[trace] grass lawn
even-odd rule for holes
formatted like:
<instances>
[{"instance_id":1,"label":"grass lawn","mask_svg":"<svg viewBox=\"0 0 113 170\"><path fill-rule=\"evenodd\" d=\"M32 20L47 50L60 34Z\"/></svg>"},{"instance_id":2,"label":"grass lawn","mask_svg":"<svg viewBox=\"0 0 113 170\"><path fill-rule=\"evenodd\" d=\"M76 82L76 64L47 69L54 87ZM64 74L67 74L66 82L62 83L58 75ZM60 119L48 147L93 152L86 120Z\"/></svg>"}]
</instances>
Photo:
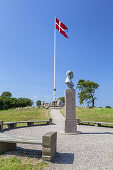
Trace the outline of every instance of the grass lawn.
<instances>
[{"instance_id":1,"label":"grass lawn","mask_svg":"<svg viewBox=\"0 0 113 170\"><path fill-rule=\"evenodd\" d=\"M39 162L35 160L35 161L32 159L24 158L24 160L21 159L23 158L17 158L17 156L12 156L14 157L9 158L11 157L8 158L0 157L0 170L42 170L49 165L45 162Z\"/></svg>"},{"instance_id":2,"label":"grass lawn","mask_svg":"<svg viewBox=\"0 0 113 170\"><path fill-rule=\"evenodd\" d=\"M93 121L102 122L106 122L113 123L113 109L105 108L86 108L88 109L82 108L76 108L76 117L80 119L82 121ZM61 112L64 116L64 109L65 108L61 109Z\"/></svg>"},{"instance_id":3,"label":"grass lawn","mask_svg":"<svg viewBox=\"0 0 113 170\"><path fill-rule=\"evenodd\" d=\"M20 121L35 120L47 120L45 119L50 118L49 111L48 109L40 108L30 108L26 109L25 108L21 109L18 110L16 109L12 109L1 111L0 112L0 120L2 120L6 122L7 120L7 122Z\"/></svg>"},{"instance_id":4,"label":"grass lawn","mask_svg":"<svg viewBox=\"0 0 113 170\"><path fill-rule=\"evenodd\" d=\"M38 120L36 121L41 120L45 120L49 118L50 118L49 110L48 109L40 108L24 108L22 109L12 109L1 111L0 112L0 120L3 120L5 122L10 122L21 121L25 121ZM23 126L23 124L16 124L19 126Z\"/></svg>"}]
</instances>

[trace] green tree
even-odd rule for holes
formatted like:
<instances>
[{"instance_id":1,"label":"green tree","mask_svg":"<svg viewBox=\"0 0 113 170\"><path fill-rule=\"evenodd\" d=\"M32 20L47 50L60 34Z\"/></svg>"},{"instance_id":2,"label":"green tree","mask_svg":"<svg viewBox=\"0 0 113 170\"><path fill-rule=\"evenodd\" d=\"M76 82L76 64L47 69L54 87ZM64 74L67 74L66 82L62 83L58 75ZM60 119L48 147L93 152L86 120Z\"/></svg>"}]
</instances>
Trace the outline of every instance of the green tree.
<instances>
[{"instance_id":1,"label":"green tree","mask_svg":"<svg viewBox=\"0 0 113 170\"><path fill-rule=\"evenodd\" d=\"M33 101L27 98L14 98L12 97L12 93L8 92L3 92L0 97L0 110L6 110L10 108L22 107L31 106L33 105Z\"/></svg>"},{"instance_id":2,"label":"green tree","mask_svg":"<svg viewBox=\"0 0 113 170\"><path fill-rule=\"evenodd\" d=\"M10 98L5 97L1 97L0 95L0 109L2 110L6 110L10 108Z\"/></svg>"},{"instance_id":3,"label":"green tree","mask_svg":"<svg viewBox=\"0 0 113 170\"><path fill-rule=\"evenodd\" d=\"M100 85L92 81L86 80L88 81L86 81L82 79L78 81L77 87L79 91L78 95L80 104L84 104L82 103L87 102L88 106L89 106L90 103L92 103L92 107L94 107L94 105L96 97L93 95L95 95L95 91L99 86Z\"/></svg>"},{"instance_id":4,"label":"green tree","mask_svg":"<svg viewBox=\"0 0 113 170\"><path fill-rule=\"evenodd\" d=\"M62 100L63 103L65 103L65 97L60 97L57 99Z\"/></svg>"},{"instance_id":5,"label":"green tree","mask_svg":"<svg viewBox=\"0 0 113 170\"><path fill-rule=\"evenodd\" d=\"M4 104L3 99L0 95L0 110L3 110L4 108Z\"/></svg>"},{"instance_id":6,"label":"green tree","mask_svg":"<svg viewBox=\"0 0 113 170\"><path fill-rule=\"evenodd\" d=\"M39 99L36 103L36 106L41 106L41 101Z\"/></svg>"},{"instance_id":7,"label":"green tree","mask_svg":"<svg viewBox=\"0 0 113 170\"><path fill-rule=\"evenodd\" d=\"M17 107L21 107L32 106L33 105L33 101L27 98L18 98L17 101L17 105L16 103Z\"/></svg>"},{"instance_id":8,"label":"green tree","mask_svg":"<svg viewBox=\"0 0 113 170\"><path fill-rule=\"evenodd\" d=\"M18 99L16 98L10 98L10 108L16 108L17 107L17 103Z\"/></svg>"},{"instance_id":9,"label":"green tree","mask_svg":"<svg viewBox=\"0 0 113 170\"><path fill-rule=\"evenodd\" d=\"M5 97L10 98L12 97L12 93L8 91L6 91L2 93L1 96L1 97Z\"/></svg>"},{"instance_id":10,"label":"green tree","mask_svg":"<svg viewBox=\"0 0 113 170\"><path fill-rule=\"evenodd\" d=\"M111 108L111 106L107 106L104 108Z\"/></svg>"}]
</instances>

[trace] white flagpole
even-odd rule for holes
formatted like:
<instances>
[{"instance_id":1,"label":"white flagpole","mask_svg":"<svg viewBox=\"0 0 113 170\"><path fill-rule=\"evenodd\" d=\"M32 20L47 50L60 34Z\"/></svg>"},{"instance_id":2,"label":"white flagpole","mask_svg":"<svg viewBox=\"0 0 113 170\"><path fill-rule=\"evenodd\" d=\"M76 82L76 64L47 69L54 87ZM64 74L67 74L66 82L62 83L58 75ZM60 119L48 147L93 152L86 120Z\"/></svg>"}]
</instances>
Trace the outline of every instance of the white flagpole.
<instances>
[{"instance_id":1,"label":"white flagpole","mask_svg":"<svg viewBox=\"0 0 113 170\"><path fill-rule=\"evenodd\" d=\"M56 17L55 15L55 19L54 32L54 83L53 96L53 101L57 100L56 99L56 93L55 80L55 76L56 66L55 68L56 64Z\"/></svg>"}]
</instances>

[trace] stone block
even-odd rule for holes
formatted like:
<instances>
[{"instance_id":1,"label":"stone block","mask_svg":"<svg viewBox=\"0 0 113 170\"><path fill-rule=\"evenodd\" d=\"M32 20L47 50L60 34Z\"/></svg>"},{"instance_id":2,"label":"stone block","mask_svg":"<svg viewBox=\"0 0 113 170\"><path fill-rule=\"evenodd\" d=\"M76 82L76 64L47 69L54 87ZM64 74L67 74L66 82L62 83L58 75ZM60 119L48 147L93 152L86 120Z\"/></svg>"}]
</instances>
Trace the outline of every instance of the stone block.
<instances>
[{"instance_id":1,"label":"stone block","mask_svg":"<svg viewBox=\"0 0 113 170\"><path fill-rule=\"evenodd\" d=\"M59 107L63 107L63 103L62 100L58 100L57 103L58 108Z\"/></svg>"},{"instance_id":2,"label":"stone block","mask_svg":"<svg viewBox=\"0 0 113 170\"><path fill-rule=\"evenodd\" d=\"M7 128L12 128L10 129L16 128L16 123L9 123L11 124L7 124Z\"/></svg>"},{"instance_id":3,"label":"stone block","mask_svg":"<svg viewBox=\"0 0 113 170\"><path fill-rule=\"evenodd\" d=\"M0 131L4 130L3 129L3 122L4 121L0 120Z\"/></svg>"},{"instance_id":4,"label":"stone block","mask_svg":"<svg viewBox=\"0 0 113 170\"><path fill-rule=\"evenodd\" d=\"M68 133L72 133L77 134L77 124L76 120L65 120L65 132Z\"/></svg>"},{"instance_id":5,"label":"stone block","mask_svg":"<svg viewBox=\"0 0 113 170\"><path fill-rule=\"evenodd\" d=\"M48 119L47 124L50 125L52 124L52 119L50 119L52 118Z\"/></svg>"},{"instance_id":6,"label":"stone block","mask_svg":"<svg viewBox=\"0 0 113 170\"><path fill-rule=\"evenodd\" d=\"M34 126L34 122L27 122L27 126Z\"/></svg>"},{"instance_id":7,"label":"stone block","mask_svg":"<svg viewBox=\"0 0 113 170\"><path fill-rule=\"evenodd\" d=\"M52 149L50 148L43 147L42 151L43 149L43 155L48 156L50 156L51 158Z\"/></svg>"},{"instance_id":8,"label":"stone block","mask_svg":"<svg viewBox=\"0 0 113 170\"><path fill-rule=\"evenodd\" d=\"M54 157L56 153L57 143L57 132L50 132L46 134L42 137L42 142L43 140L42 145L42 159L45 161L51 161L53 157Z\"/></svg>"},{"instance_id":9,"label":"stone block","mask_svg":"<svg viewBox=\"0 0 113 170\"><path fill-rule=\"evenodd\" d=\"M95 123L96 128L97 127L100 127L102 125L99 123Z\"/></svg>"},{"instance_id":10,"label":"stone block","mask_svg":"<svg viewBox=\"0 0 113 170\"><path fill-rule=\"evenodd\" d=\"M4 142L0 142L0 154L8 151L12 151L16 150L16 143L10 143Z\"/></svg>"}]
</instances>

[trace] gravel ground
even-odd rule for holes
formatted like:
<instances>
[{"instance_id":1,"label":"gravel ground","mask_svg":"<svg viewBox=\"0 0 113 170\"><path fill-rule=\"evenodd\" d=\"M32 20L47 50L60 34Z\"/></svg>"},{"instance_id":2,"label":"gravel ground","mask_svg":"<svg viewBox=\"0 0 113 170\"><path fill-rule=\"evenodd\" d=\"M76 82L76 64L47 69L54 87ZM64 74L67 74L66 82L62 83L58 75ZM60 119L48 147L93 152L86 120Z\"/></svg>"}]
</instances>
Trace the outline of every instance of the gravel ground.
<instances>
[{"instance_id":1,"label":"gravel ground","mask_svg":"<svg viewBox=\"0 0 113 170\"><path fill-rule=\"evenodd\" d=\"M4 135L5 134L12 136L37 139L41 139L43 134L50 131L57 131L58 133L57 152L58 152L52 163L50 163L50 165L49 169L52 170L113 170L113 128L96 127L92 126L78 125L77 127L78 135L69 135L64 133L64 118L61 114L59 110L51 110L51 115L53 119L53 125L38 126L19 128L11 130L4 131ZM36 154L36 149L41 150L41 146L35 145L28 145L18 144L17 146L20 148L31 149L32 153Z\"/></svg>"}]
</instances>

